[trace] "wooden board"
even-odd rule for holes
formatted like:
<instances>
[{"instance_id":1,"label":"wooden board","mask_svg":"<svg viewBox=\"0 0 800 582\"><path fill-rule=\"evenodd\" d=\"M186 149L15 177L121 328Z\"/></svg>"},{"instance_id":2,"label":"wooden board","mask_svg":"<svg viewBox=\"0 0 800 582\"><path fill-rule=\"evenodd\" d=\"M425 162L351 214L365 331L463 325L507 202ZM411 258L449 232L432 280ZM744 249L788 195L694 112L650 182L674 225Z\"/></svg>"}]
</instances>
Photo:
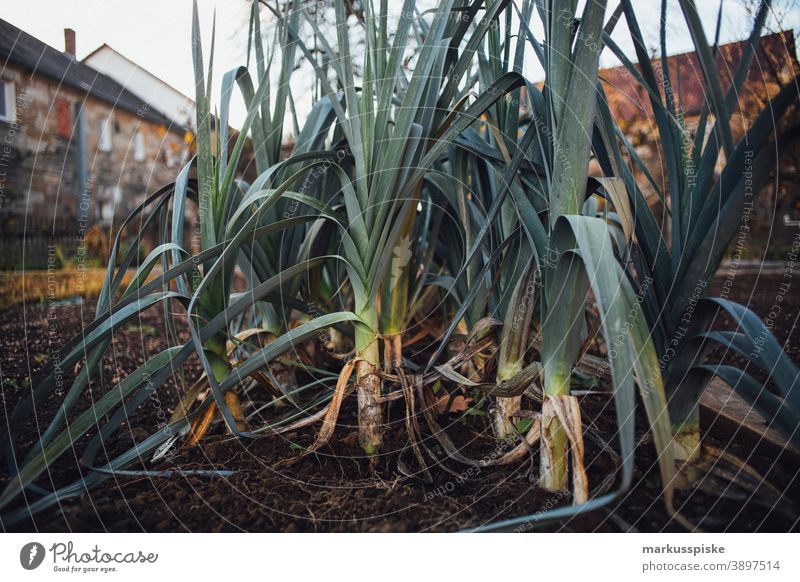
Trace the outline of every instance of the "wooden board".
<instances>
[{"instance_id":1,"label":"wooden board","mask_svg":"<svg viewBox=\"0 0 800 582\"><path fill-rule=\"evenodd\" d=\"M759 454L780 455L793 458L800 464L800 449L786 442L785 437L777 430L768 426L767 421L752 405L737 394L726 384L718 379L713 379L703 394L700 402L702 431L712 434L724 440L732 439L741 444L751 446L758 450Z\"/></svg>"}]
</instances>

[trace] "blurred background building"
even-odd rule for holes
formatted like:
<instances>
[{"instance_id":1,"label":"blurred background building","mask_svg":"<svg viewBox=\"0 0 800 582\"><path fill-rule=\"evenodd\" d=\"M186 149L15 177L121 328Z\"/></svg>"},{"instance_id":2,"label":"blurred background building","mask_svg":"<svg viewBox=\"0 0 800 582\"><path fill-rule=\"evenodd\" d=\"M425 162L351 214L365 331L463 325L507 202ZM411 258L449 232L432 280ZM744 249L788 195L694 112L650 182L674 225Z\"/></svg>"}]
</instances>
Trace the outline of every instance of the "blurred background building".
<instances>
[{"instance_id":1,"label":"blurred background building","mask_svg":"<svg viewBox=\"0 0 800 582\"><path fill-rule=\"evenodd\" d=\"M0 19L0 211L0 268L38 268L46 259L48 243L74 247L76 234L84 233L93 225L109 226L127 215L147 194L174 180L180 165L189 157L193 138L190 121L195 103L105 45L82 62L75 58L76 33L66 28L64 51L52 47Z\"/></svg>"}]
</instances>

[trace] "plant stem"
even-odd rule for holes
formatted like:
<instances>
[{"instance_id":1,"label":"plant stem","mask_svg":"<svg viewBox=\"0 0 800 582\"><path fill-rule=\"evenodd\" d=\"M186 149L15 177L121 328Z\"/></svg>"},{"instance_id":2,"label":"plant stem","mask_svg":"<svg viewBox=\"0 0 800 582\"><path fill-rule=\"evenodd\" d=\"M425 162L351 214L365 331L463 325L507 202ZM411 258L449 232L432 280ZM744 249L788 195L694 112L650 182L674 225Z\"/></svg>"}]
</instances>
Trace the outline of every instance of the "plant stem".
<instances>
[{"instance_id":1,"label":"plant stem","mask_svg":"<svg viewBox=\"0 0 800 582\"><path fill-rule=\"evenodd\" d=\"M356 384L358 407L359 441L364 451L369 455L375 455L383 439L383 416L381 406L378 402L381 396L381 379L378 373L380 362L380 354L378 342L378 316L377 307L373 304L362 309L359 315L365 324L356 324L355 335L356 356L360 358L356 366Z\"/></svg>"},{"instance_id":2,"label":"plant stem","mask_svg":"<svg viewBox=\"0 0 800 582\"><path fill-rule=\"evenodd\" d=\"M547 491L559 492L568 490L567 465L568 440L565 430L552 410L552 397L570 394L570 379L568 374L553 377L550 381L545 381L544 399L542 411L542 452L540 456L540 486Z\"/></svg>"},{"instance_id":3,"label":"plant stem","mask_svg":"<svg viewBox=\"0 0 800 582\"><path fill-rule=\"evenodd\" d=\"M677 463L682 465L678 478L677 484L678 488L685 488L694 484L702 474L701 470L694 463L700 459L701 451L699 416L699 406L694 406L687 416L681 419L673 419L673 438L675 459Z\"/></svg>"},{"instance_id":4,"label":"plant stem","mask_svg":"<svg viewBox=\"0 0 800 582\"><path fill-rule=\"evenodd\" d=\"M521 278L513 277L509 284L513 283L513 291L508 305L499 345L497 384L509 380L522 371L525 364L525 355L527 350L536 293L535 274L530 264L523 270ZM520 411L522 396L497 398L495 409L495 435L501 439L517 433L512 425L511 417Z\"/></svg>"},{"instance_id":5,"label":"plant stem","mask_svg":"<svg viewBox=\"0 0 800 582\"><path fill-rule=\"evenodd\" d=\"M402 335L408 320L408 301L411 276L413 246L412 241L415 212L409 212L406 216L399 240L393 250L393 256L390 267L387 271L381 289L380 330L383 335L385 348L385 358L384 365L389 367L402 365L403 352L402 345ZM418 201L421 191L421 183L415 192L414 199Z\"/></svg>"},{"instance_id":6,"label":"plant stem","mask_svg":"<svg viewBox=\"0 0 800 582\"><path fill-rule=\"evenodd\" d=\"M495 403L494 418L495 435L501 439L507 438L515 434L512 424L513 420L510 418L520 411L521 407L521 396L516 396L512 397L499 397Z\"/></svg>"},{"instance_id":7,"label":"plant stem","mask_svg":"<svg viewBox=\"0 0 800 582\"><path fill-rule=\"evenodd\" d=\"M520 411L522 398L521 396L514 396L512 397L498 397L496 400L493 417L495 437L503 439L515 434L513 427L511 417ZM513 365L500 365L497 372L497 382L498 384L511 378L516 374L522 370L521 361Z\"/></svg>"},{"instance_id":8,"label":"plant stem","mask_svg":"<svg viewBox=\"0 0 800 582\"><path fill-rule=\"evenodd\" d=\"M229 375L232 369L230 364L226 356L226 344L224 336L216 335L208 340L205 345L208 358L216 381L220 382ZM224 396L225 402L233 417L236 423L236 429L241 432L246 431L248 427L244 417L239 398L237 393L231 388L225 392ZM231 426L227 429L231 432Z\"/></svg>"}]
</instances>

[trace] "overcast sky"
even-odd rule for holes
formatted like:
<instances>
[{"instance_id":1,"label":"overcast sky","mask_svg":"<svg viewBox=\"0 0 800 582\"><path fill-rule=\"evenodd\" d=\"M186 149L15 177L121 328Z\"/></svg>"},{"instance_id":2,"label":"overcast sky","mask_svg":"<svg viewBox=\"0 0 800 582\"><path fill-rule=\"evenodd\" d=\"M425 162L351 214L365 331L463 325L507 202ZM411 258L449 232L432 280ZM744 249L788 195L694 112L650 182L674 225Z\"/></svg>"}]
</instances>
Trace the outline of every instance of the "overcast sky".
<instances>
[{"instance_id":1,"label":"overcast sky","mask_svg":"<svg viewBox=\"0 0 800 582\"><path fill-rule=\"evenodd\" d=\"M57 0L0 0L0 17L56 48L63 49L63 29L68 27L76 30L78 58L82 58L104 42L187 95L192 97L194 90L190 43L192 4L190 0ZM224 72L244 63L250 0L199 0L199 10L207 58L213 12L216 8L217 44L214 67L216 82L215 95L219 95L219 80ZM727 42L747 37L749 22L746 6L756 0L726 0L722 23L722 41ZM668 48L670 53L685 52L693 48L677 3L671 0L668 21ZM648 43L654 47L658 45L659 0L636 0L635 5L640 12L639 20ZM800 0L774 0L775 14L768 24L772 31L781 27L796 30L800 25ZM720 0L696 0L708 35L712 39ZM232 125L239 125L244 116L244 108L237 99L232 112ZM624 47L631 46L626 31L621 25L614 34L615 40ZM541 79L541 70L532 64L526 72L533 80ZM618 63L605 51L600 64L609 67ZM609 5L613 8L618 3L610 0ZM300 109L306 109L303 103L297 103Z\"/></svg>"}]
</instances>

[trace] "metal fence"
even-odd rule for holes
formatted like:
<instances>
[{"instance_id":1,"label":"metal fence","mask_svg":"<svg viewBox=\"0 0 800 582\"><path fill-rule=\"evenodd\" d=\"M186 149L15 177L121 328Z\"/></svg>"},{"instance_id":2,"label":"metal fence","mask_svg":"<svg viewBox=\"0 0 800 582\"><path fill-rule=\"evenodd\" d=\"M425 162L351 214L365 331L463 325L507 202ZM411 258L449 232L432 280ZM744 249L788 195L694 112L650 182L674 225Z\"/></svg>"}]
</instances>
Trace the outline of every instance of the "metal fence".
<instances>
[{"instance_id":1,"label":"metal fence","mask_svg":"<svg viewBox=\"0 0 800 582\"><path fill-rule=\"evenodd\" d=\"M0 228L0 270L44 269L49 266L57 268L61 267L64 260L75 255L77 251L79 243L77 224L73 222L69 225L65 223L27 221L22 225L5 225Z\"/></svg>"}]
</instances>

